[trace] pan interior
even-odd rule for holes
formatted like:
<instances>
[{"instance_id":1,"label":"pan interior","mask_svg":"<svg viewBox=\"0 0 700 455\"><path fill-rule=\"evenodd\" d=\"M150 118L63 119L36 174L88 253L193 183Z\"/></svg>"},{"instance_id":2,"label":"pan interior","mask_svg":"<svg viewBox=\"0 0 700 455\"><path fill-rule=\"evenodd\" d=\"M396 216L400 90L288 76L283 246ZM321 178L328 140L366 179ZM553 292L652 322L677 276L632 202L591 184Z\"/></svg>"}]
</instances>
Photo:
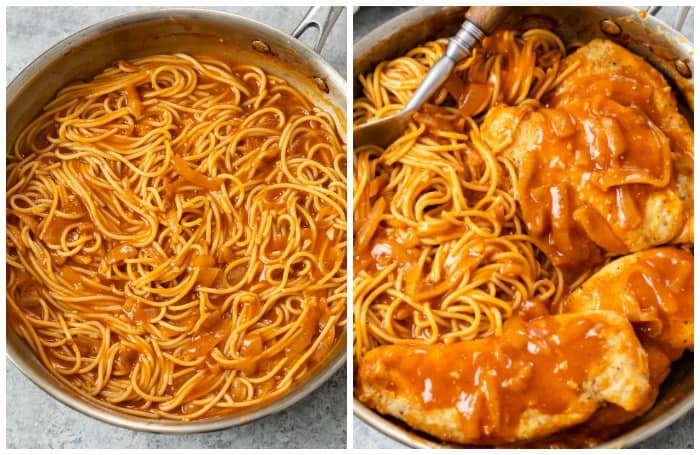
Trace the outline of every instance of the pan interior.
<instances>
[{"instance_id":1,"label":"pan interior","mask_svg":"<svg viewBox=\"0 0 700 455\"><path fill-rule=\"evenodd\" d=\"M95 25L73 35L51 48L24 69L7 88L7 123L6 146L11 147L24 126L31 121L59 90L71 81L88 79L117 61L165 53L186 53L194 55L210 55L236 62L250 63L284 79L301 91L307 98L334 118L341 138L346 137L345 111L346 101L345 82L333 67L307 46L283 32L246 18L222 12L188 9L178 9L129 14ZM344 331L338 335L338 341L323 361L318 364L282 398L247 409L233 416L214 417L191 422L159 421L118 413L101 405L99 401L78 396L71 386L50 374L14 330L6 330L7 356L30 380L53 396L76 410L109 423L135 430L169 433L190 433L215 430L246 423L290 406L318 387L346 362L346 336Z\"/></svg>"},{"instance_id":2,"label":"pan interior","mask_svg":"<svg viewBox=\"0 0 700 455\"><path fill-rule=\"evenodd\" d=\"M515 7L503 25L520 30L535 28L546 28L554 32L566 43L603 38L611 39L643 57L663 74L675 90L681 110L694 111L694 77L688 78L678 72L674 64L678 60L688 63L692 74L694 50L692 44L678 32L662 22L631 7ZM451 36L459 29L468 7L416 7L378 27L355 44L353 65L354 97L361 96L358 76L372 70L379 62L401 56L414 47L429 40ZM692 353L686 352L672 367L671 373L662 386L654 407L642 416L621 427L617 436L598 447L616 448L629 446L648 438L685 414L693 405L694 384L693 380L694 362ZM398 420L380 415L356 399L354 403L355 414L367 424L401 442L415 448L457 448L462 447L443 442L429 435L420 434ZM600 27L602 20L613 20L623 31L616 36L607 35Z\"/></svg>"}]
</instances>

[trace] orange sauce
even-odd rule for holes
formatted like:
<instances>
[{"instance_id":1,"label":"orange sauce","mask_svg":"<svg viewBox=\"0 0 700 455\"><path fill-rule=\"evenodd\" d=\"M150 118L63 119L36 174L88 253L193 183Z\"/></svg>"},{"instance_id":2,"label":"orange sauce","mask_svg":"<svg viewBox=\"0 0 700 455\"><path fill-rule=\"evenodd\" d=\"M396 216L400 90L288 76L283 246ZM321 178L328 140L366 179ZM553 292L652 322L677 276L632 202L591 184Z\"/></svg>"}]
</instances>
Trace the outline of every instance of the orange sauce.
<instances>
[{"instance_id":1,"label":"orange sauce","mask_svg":"<svg viewBox=\"0 0 700 455\"><path fill-rule=\"evenodd\" d=\"M607 309L623 313L631 322L643 342L653 341L661 347L665 347L674 361L684 349L693 349L694 286L693 277L693 255L679 248L665 247L645 251L638 254L636 261L625 266L623 273L601 276L584 290L597 309ZM574 307L568 310L578 310Z\"/></svg>"},{"instance_id":2,"label":"orange sauce","mask_svg":"<svg viewBox=\"0 0 700 455\"><path fill-rule=\"evenodd\" d=\"M138 253L137 249L131 245L122 243L115 246L110 250L105 257L105 260L108 265L113 265L126 259L130 259L136 257Z\"/></svg>"},{"instance_id":3,"label":"orange sauce","mask_svg":"<svg viewBox=\"0 0 700 455\"><path fill-rule=\"evenodd\" d=\"M136 87L132 84L127 84L125 88L127 99L127 106L130 110L132 114L136 118L140 118L142 110L142 105L140 95Z\"/></svg>"},{"instance_id":4,"label":"orange sauce","mask_svg":"<svg viewBox=\"0 0 700 455\"><path fill-rule=\"evenodd\" d=\"M300 327L285 350L287 357L291 359L296 359L306 350L311 343L314 335L316 335L320 315L320 311L313 301L305 315L300 318Z\"/></svg>"},{"instance_id":5,"label":"orange sauce","mask_svg":"<svg viewBox=\"0 0 700 455\"><path fill-rule=\"evenodd\" d=\"M146 225L147 202L134 191L117 195L95 182L103 177L82 159L49 161L77 169L77 182L59 182L57 209L50 216L8 212L8 230L18 239L22 234L18 226L28 224L36 239L53 246L41 261L78 295L106 294L123 300L120 305L110 305L108 315L121 321L106 346L122 343L113 361L119 376L128 378L141 357L153 369L151 344L164 337L169 342L159 344L162 351L183 360L203 360L195 367L208 373L189 393L179 412L188 413L201 406L191 401L208 394L225 373L211 356L215 349L232 348L223 354L234 358L238 375L266 374L285 360L283 367L255 386L259 394L273 390L326 328L323 340L294 377L298 379L307 367L323 360L336 341L336 327L329 327L329 297L338 291L337 277L344 272L344 267L325 282L315 285L344 259L344 234L335 206L302 191L268 190L269 185L289 183L289 177L278 172L281 165L280 136L297 116L316 115L317 107L268 74L264 100L259 99L264 86L244 61L216 63L221 72L225 65L240 67L233 73L250 92L241 96L221 79L198 73L195 81L215 96L204 103L191 104L201 95L197 89L181 104L192 112L165 106L174 119L163 133L173 152L165 174L149 181L148 187L160 196L150 202L163 206L153 217L159 224L155 242L150 245L123 242L105 234L83 239L98 231L132 235L139 227L119 216L124 213ZM154 110L152 70L161 64L134 65L121 61L125 69L142 72L104 96L94 93L98 105L125 107L131 118L112 125L114 133L93 143L94 147L122 149L162 125L161 110ZM320 127L318 119L302 121L284 153L292 172L320 182L309 186L336 189L343 182L328 171L336 165L339 138ZM276 267L275 274L286 262L281 253L311 252L290 266L289 282L309 273L312 282L308 289L274 292L270 304L259 301L276 285L263 279L267 265ZM218 171L238 178L224 178L210 173L195 142L194 128L209 127L207 145L232 140L246 119L250 130L214 164ZM180 286L196 273L196 285L179 300L162 308L164 297L157 292L140 292L124 297L135 275L140 276L167 265L167 270L144 286L151 289ZM46 290L36 285L39 280L21 269L14 294L22 311L44 317L41 299ZM219 207L220 218L193 223L188 200L199 195L207 198L230 197L234 215ZM210 231L222 229L225 246L212 247L211 236L181 256L182 246L205 221ZM128 167L105 155L109 171L125 188L135 180ZM268 262L256 256L232 269L229 265L246 256L246 242L254 243L266 242ZM54 253L63 238L70 242L85 240L89 248L99 239L100 246L71 255ZM193 375L177 364L165 395L174 393ZM36 143L47 148L57 136L59 123L43 126ZM94 357L103 340L77 338L74 342L83 353ZM264 218L273 218L270 240L259 232L242 232ZM63 368L73 368L61 349L45 349L48 357ZM229 307L234 293L249 294L258 300L242 302L236 314ZM237 325L255 320L233 347L227 345ZM145 343L125 339L119 329L125 325L135 329ZM309 217L301 226L289 226L291 210ZM138 400L118 405L146 410L158 405ZM203 120L199 115L208 109L227 109L227 113ZM236 409L214 407L205 415L230 414ZM8 252L13 255L26 253L27 247L19 241ZM97 315L107 305L87 303L83 307ZM118 201L121 211L105 214L101 207L110 206ZM245 200L253 190L264 193L250 205ZM293 228L298 228L298 244L290 248ZM313 161L303 170L296 164L301 157ZM274 353L266 352L283 338L285 342ZM233 383L241 400L247 389ZM226 292L220 290L240 284L243 288ZM95 204L81 200L86 191ZM275 108L284 114L261 111ZM285 327L295 327L294 333L287 334ZM152 306L138 299L154 301ZM117 198L125 195L127 204ZM248 275L248 283L240 283Z\"/></svg>"},{"instance_id":6,"label":"orange sauce","mask_svg":"<svg viewBox=\"0 0 700 455\"><path fill-rule=\"evenodd\" d=\"M156 308L142 303L136 299L131 297L127 297L123 305L122 310L125 316L137 326L142 326L146 324L158 314L158 309Z\"/></svg>"},{"instance_id":7,"label":"orange sauce","mask_svg":"<svg viewBox=\"0 0 700 455\"><path fill-rule=\"evenodd\" d=\"M139 358L139 353L135 350L126 346L121 346L119 349L114 361L115 369L118 371L130 371L138 360Z\"/></svg>"},{"instance_id":8,"label":"orange sauce","mask_svg":"<svg viewBox=\"0 0 700 455\"><path fill-rule=\"evenodd\" d=\"M184 349L186 358L194 359L202 356L206 356L218 345L228 337L232 328L231 319L222 316L217 310L207 316L199 331L190 337L190 341Z\"/></svg>"},{"instance_id":9,"label":"orange sauce","mask_svg":"<svg viewBox=\"0 0 700 455\"><path fill-rule=\"evenodd\" d=\"M185 180L190 183L210 191L215 191L221 188L222 182L220 178L207 176L190 167L183 158L178 155L173 155L172 160L173 166L176 172Z\"/></svg>"},{"instance_id":10,"label":"orange sauce","mask_svg":"<svg viewBox=\"0 0 700 455\"><path fill-rule=\"evenodd\" d=\"M630 251L624 240L624 233L641 227L645 200L654 191L669 184L671 172L671 146L668 138L651 119L655 114L651 101L651 88L642 81L618 77L609 77L604 79L583 78L573 90L580 90L580 95L561 104L556 98L546 103L547 107L538 111L532 146L524 156L518 186L521 209L530 234L541 239L549 256L555 264L565 267L600 262L602 250L617 253Z\"/></svg>"},{"instance_id":11,"label":"orange sauce","mask_svg":"<svg viewBox=\"0 0 700 455\"><path fill-rule=\"evenodd\" d=\"M676 348L694 348L692 330L681 339L677 337L684 329L678 326L692 324L694 311L693 298L694 291L693 274L693 256L679 249L666 248L657 250L652 254L643 257L625 279L625 287L639 307L639 313L630 319L645 338L653 338L667 343Z\"/></svg>"},{"instance_id":12,"label":"orange sauce","mask_svg":"<svg viewBox=\"0 0 700 455\"><path fill-rule=\"evenodd\" d=\"M580 431L603 440L606 434L614 434L615 425L620 425L647 411L656 401L660 386L669 374L672 362L679 358L685 349L693 350L693 334L694 330L693 315L693 255L679 248L665 247L639 253L634 262L625 264L622 273L605 275L595 278L582 290L593 307L621 312L630 320L648 356L651 390L644 405L634 412L629 412L617 406L609 405L600 409ZM571 307L568 311L575 311L580 309Z\"/></svg>"},{"instance_id":13,"label":"orange sauce","mask_svg":"<svg viewBox=\"0 0 700 455\"><path fill-rule=\"evenodd\" d=\"M379 228L373 237L369 248L364 251L355 249L355 266L358 270L379 271L393 264L398 264L399 267L407 267L412 265L418 261L420 255L419 242L418 237L409 229L397 230Z\"/></svg>"},{"instance_id":14,"label":"orange sauce","mask_svg":"<svg viewBox=\"0 0 700 455\"><path fill-rule=\"evenodd\" d=\"M560 414L578 399L589 371L603 354L603 341L599 335L602 323L594 318L581 317L559 321L553 318L543 318L529 323L514 317L505 323L502 337L491 337L449 345L438 344L424 348L413 347L410 355L403 355L392 346L385 353L383 347L370 351L363 361L363 368L370 369L375 356L379 356L388 374L378 379L384 387L421 404L425 410L456 408L460 417L460 429L470 438L487 443L491 440L512 440L521 416L526 409L534 409L545 414Z\"/></svg>"}]
</instances>

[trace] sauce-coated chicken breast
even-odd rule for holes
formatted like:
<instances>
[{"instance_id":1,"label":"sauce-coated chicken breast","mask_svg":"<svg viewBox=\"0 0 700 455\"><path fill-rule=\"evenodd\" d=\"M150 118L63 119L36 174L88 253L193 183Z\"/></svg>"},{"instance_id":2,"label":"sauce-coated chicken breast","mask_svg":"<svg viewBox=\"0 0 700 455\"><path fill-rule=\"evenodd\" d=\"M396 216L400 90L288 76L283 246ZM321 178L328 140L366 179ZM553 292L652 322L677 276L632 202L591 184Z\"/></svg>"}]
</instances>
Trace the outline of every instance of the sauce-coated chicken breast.
<instances>
[{"instance_id":1,"label":"sauce-coated chicken breast","mask_svg":"<svg viewBox=\"0 0 700 455\"><path fill-rule=\"evenodd\" d=\"M656 400L660 386L669 373L671 363L679 358L684 350L694 350L694 306L693 257L690 253L674 247L663 247L627 255L612 261L594 274L564 301L564 310L568 312L586 312L596 310L609 310L622 314L631 322L648 356L651 387L646 405L633 413L614 406L607 406L599 411L589 423L588 427L604 427L627 421L650 408Z\"/></svg>"},{"instance_id":2,"label":"sauce-coated chicken breast","mask_svg":"<svg viewBox=\"0 0 700 455\"><path fill-rule=\"evenodd\" d=\"M540 102L532 101L513 107L495 107L489 111L481 127L481 135L487 143L513 163L519 175L516 191L519 204L530 234L540 239L546 254L556 265L575 268L600 262L605 252L624 254L671 242L693 242L693 133L684 117L680 113L671 89L661 75L647 62L618 45L606 40L594 40L564 59L562 73L568 73L554 91Z\"/></svg>"},{"instance_id":3,"label":"sauce-coated chicken breast","mask_svg":"<svg viewBox=\"0 0 700 455\"><path fill-rule=\"evenodd\" d=\"M686 349L693 350L694 344L694 308L693 257L690 253L674 247L652 249L621 257L609 263L594 274L566 299L564 307L566 312L585 312L595 310L610 310L623 314L628 318L642 338L655 340L666 345L670 349L682 351Z\"/></svg>"},{"instance_id":4,"label":"sauce-coated chicken breast","mask_svg":"<svg viewBox=\"0 0 700 455\"><path fill-rule=\"evenodd\" d=\"M613 403L626 410L632 411L643 405L650 389L646 354L627 319L613 312L597 311L584 314L549 316L528 322L515 318L508 320L504 326L502 335L444 345L416 346L394 345L378 347L365 355L359 364L358 398L380 412L399 418L413 427L444 439L465 444L503 444L535 439L584 422L604 403Z\"/></svg>"}]
</instances>

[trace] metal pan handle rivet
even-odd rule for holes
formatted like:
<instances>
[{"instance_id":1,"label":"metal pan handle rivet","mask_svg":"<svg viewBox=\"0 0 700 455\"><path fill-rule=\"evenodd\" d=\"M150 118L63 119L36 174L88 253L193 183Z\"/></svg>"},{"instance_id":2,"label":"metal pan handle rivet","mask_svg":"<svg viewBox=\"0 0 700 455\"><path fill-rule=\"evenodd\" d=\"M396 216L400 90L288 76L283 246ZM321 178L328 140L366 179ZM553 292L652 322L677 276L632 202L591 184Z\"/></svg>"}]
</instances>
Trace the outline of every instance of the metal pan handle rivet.
<instances>
[{"instance_id":1,"label":"metal pan handle rivet","mask_svg":"<svg viewBox=\"0 0 700 455\"><path fill-rule=\"evenodd\" d=\"M614 21L610 19L603 19L599 24L601 31L607 35L612 36L617 36L621 34L622 30L621 26Z\"/></svg>"},{"instance_id":2,"label":"metal pan handle rivet","mask_svg":"<svg viewBox=\"0 0 700 455\"><path fill-rule=\"evenodd\" d=\"M325 93L329 93L329 88L325 80L321 77L313 77L313 81L318 88L323 92Z\"/></svg>"},{"instance_id":3,"label":"metal pan handle rivet","mask_svg":"<svg viewBox=\"0 0 700 455\"><path fill-rule=\"evenodd\" d=\"M251 41L251 45L254 50L260 53L266 54L271 52L271 48L270 47L267 43L261 40L255 40Z\"/></svg>"},{"instance_id":4,"label":"metal pan handle rivet","mask_svg":"<svg viewBox=\"0 0 700 455\"><path fill-rule=\"evenodd\" d=\"M684 60L679 59L674 62L675 63L675 67L679 74L686 78L690 78L692 77L692 73L688 64L685 60Z\"/></svg>"}]
</instances>

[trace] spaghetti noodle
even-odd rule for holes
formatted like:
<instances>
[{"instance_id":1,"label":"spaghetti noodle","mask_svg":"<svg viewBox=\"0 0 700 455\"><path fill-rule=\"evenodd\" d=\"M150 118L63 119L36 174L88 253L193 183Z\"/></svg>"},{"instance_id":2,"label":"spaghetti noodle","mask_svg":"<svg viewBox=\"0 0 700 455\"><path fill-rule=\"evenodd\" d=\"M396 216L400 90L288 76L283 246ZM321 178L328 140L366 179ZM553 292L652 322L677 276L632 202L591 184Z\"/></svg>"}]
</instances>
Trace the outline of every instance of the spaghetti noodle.
<instances>
[{"instance_id":1,"label":"spaghetti noodle","mask_svg":"<svg viewBox=\"0 0 700 455\"><path fill-rule=\"evenodd\" d=\"M173 54L119 62L87 82L74 83L64 88L21 133L7 159L7 296L10 324L28 343L47 368L79 392L117 410L145 417L187 420L232 413L279 397L331 352L345 324L346 292L345 148L331 116L315 107L287 82L252 65L235 65L213 57Z\"/></svg>"},{"instance_id":2,"label":"spaghetti noodle","mask_svg":"<svg viewBox=\"0 0 700 455\"><path fill-rule=\"evenodd\" d=\"M404 135L385 150L372 145L355 149L355 276L354 280L355 356L358 360L369 350L383 344L452 342L500 332L503 321L515 312L548 313L551 302L558 301L563 292L563 276L543 255L537 240L526 233L516 205L517 172L512 163L492 150L479 135L480 116L497 103L519 104L538 99L575 68L560 71L560 62L567 50L559 38L547 30L533 29L520 35L512 30L501 30L486 38L470 57L459 63L450 79L429 104L416 115ZM354 102L354 121L359 124L395 113L403 107L428 70L444 53L448 40L441 39L413 49L403 57L378 64L374 71L359 78L365 95Z\"/></svg>"}]
</instances>

